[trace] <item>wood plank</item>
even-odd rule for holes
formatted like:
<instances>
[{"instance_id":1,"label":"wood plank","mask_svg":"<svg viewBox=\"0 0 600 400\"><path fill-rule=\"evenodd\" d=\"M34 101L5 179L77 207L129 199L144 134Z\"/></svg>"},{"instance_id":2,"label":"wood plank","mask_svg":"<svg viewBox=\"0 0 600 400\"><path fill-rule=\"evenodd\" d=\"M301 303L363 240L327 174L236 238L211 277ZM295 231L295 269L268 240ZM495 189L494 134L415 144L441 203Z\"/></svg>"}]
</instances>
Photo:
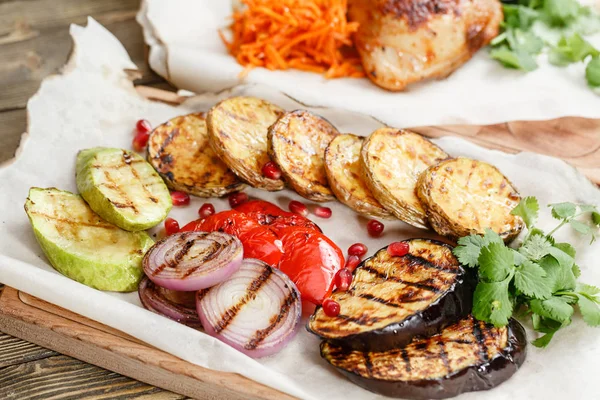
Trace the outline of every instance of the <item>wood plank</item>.
<instances>
[{"instance_id":1,"label":"wood plank","mask_svg":"<svg viewBox=\"0 0 600 400\"><path fill-rule=\"evenodd\" d=\"M145 398L151 395L153 400L172 400L186 398L184 396L162 390L103 369L66 356L59 355L46 358L40 361L28 362L0 369L0 399L17 399L21 400L38 398L69 399L92 399L115 398L138 399Z\"/></svg>"},{"instance_id":2,"label":"wood plank","mask_svg":"<svg viewBox=\"0 0 600 400\"><path fill-rule=\"evenodd\" d=\"M0 112L0 165L5 161L13 157L19 144L22 133L26 131L27 117L25 109L17 109L8 111Z\"/></svg>"},{"instance_id":3,"label":"wood plank","mask_svg":"<svg viewBox=\"0 0 600 400\"><path fill-rule=\"evenodd\" d=\"M20 364L57 355L59 354L53 351L5 334L0 332L0 368Z\"/></svg>"}]
</instances>

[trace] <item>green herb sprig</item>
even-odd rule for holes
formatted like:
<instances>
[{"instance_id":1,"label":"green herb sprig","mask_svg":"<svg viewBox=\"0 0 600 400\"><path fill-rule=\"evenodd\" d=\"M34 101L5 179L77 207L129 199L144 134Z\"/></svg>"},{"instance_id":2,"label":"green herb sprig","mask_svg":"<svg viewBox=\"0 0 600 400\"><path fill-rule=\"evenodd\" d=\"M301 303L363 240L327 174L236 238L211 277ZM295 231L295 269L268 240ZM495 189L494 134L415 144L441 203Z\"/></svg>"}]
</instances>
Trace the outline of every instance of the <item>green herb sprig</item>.
<instances>
[{"instance_id":1,"label":"green herb sprig","mask_svg":"<svg viewBox=\"0 0 600 400\"><path fill-rule=\"evenodd\" d=\"M581 234L590 236L590 243L594 241L600 225L600 214L595 206L566 203L550 204L552 216L561 222L547 234L535 226L538 217L539 205L536 197L526 197L510 212L522 218L527 228L527 234L521 245L515 248L508 247L496 233L488 229L483 236L472 235L459 239L454 253L462 264L472 268L478 268L478 281L473 300L473 314L476 318L498 326L505 326L515 311L522 317L531 316L534 329L544 335L531 342L536 346L545 348L558 330L570 324L576 305L587 325L600 327L600 288L577 282L581 271L575 262L576 250L570 243L557 243L552 235L566 224Z\"/></svg>"}]
</instances>

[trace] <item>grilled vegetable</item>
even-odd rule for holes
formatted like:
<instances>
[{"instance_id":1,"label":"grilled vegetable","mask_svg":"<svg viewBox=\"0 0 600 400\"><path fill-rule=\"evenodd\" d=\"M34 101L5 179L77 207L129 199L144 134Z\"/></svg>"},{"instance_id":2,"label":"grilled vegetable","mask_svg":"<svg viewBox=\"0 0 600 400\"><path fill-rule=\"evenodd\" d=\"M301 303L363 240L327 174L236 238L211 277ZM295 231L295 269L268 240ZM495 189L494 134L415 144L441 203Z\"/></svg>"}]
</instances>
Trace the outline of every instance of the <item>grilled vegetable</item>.
<instances>
[{"instance_id":1,"label":"grilled vegetable","mask_svg":"<svg viewBox=\"0 0 600 400\"><path fill-rule=\"evenodd\" d=\"M392 217L390 213L377 201L364 181L362 174L362 168L360 162L360 154L362 145L364 138L350 134L343 134L335 137L330 143L325 152L325 168L330 188L333 192L338 200L355 211L366 216L384 218L388 219Z\"/></svg>"},{"instance_id":2,"label":"grilled vegetable","mask_svg":"<svg viewBox=\"0 0 600 400\"><path fill-rule=\"evenodd\" d=\"M324 165L324 154L327 147L333 138L339 134L336 128L323 118L302 110L296 110L285 114L269 129L268 146L269 155L278 164L287 183L299 194L307 199L320 202L333 200L334 196L329 187Z\"/></svg>"},{"instance_id":3,"label":"grilled vegetable","mask_svg":"<svg viewBox=\"0 0 600 400\"><path fill-rule=\"evenodd\" d=\"M484 162L463 158L458 158L442 162L430 168L420 176L417 187L417 194L423 206L427 209L429 222L434 230L439 234L455 238L476 234L484 234L487 227L498 233L506 242L517 236L524 226L521 218L510 213L517 206L520 200L518 192L504 175L496 168Z\"/></svg>"},{"instance_id":4,"label":"grilled vegetable","mask_svg":"<svg viewBox=\"0 0 600 400\"><path fill-rule=\"evenodd\" d=\"M148 160L165 181L168 187L173 190L186 192L201 197L221 197L233 192L242 190L245 186L227 166L224 162L219 159L209 144L207 126L204 113L198 113L176 117L157 127L150 136L148 148Z\"/></svg>"},{"instance_id":5,"label":"grilled vegetable","mask_svg":"<svg viewBox=\"0 0 600 400\"><path fill-rule=\"evenodd\" d=\"M99 147L80 151L77 156L76 169L76 179L78 191L93 210L107 221L129 231L136 231L148 229L156 225L166 218L172 206L170 194L162 179L144 159L136 153L120 149Z\"/></svg>"},{"instance_id":6,"label":"grilled vegetable","mask_svg":"<svg viewBox=\"0 0 600 400\"><path fill-rule=\"evenodd\" d=\"M143 274L141 264L143 255L153 244L152 239L144 232L127 232L103 220L95 213L90 208L80 196L69 192L56 189L31 188L25 204L25 210L30 220L37 240L46 256L54 268L64 275L78 282L100 290L126 292L135 291Z\"/></svg>"},{"instance_id":7,"label":"grilled vegetable","mask_svg":"<svg viewBox=\"0 0 600 400\"><path fill-rule=\"evenodd\" d=\"M337 291L332 294L331 298L340 304L340 314L334 317L327 316L322 308L318 308L309 321L308 330L323 338L352 349L367 351L382 351L407 345L415 336L429 336L438 332L443 328L463 318L470 313L475 282L473 276L462 268L452 253L452 248L442 243L424 239L413 239L405 242L409 245L409 252L403 256L391 256L387 248L380 249L373 257L366 260L355 270L353 280L348 291Z\"/></svg>"},{"instance_id":8,"label":"grilled vegetable","mask_svg":"<svg viewBox=\"0 0 600 400\"><path fill-rule=\"evenodd\" d=\"M369 138L364 142L361 153L362 168L367 185L377 200L390 212L403 221L420 228L427 228L426 214L415 193L415 187L419 174L430 166L449 157L445 152L425 138L413 132L389 128L382 128L373 132Z\"/></svg>"},{"instance_id":9,"label":"grilled vegetable","mask_svg":"<svg viewBox=\"0 0 600 400\"><path fill-rule=\"evenodd\" d=\"M240 268L243 255L243 249L240 240L234 236L219 232L180 232L166 237L158 242L148 251L143 260L143 266L145 274L156 284L167 289L181 291L194 291L207 288L222 282L227 279Z\"/></svg>"},{"instance_id":10,"label":"grilled vegetable","mask_svg":"<svg viewBox=\"0 0 600 400\"><path fill-rule=\"evenodd\" d=\"M262 357L276 353L288 343L297 332L301 315L301 305L299 292L294 284L285 274L261 261L253 259L245 259L240 269L228 280L216 286L197 292L197 308L200 319L206 332L251 357Z\"/></svg>"},{"instance_id":11,"label":"grilled vegetable","mask_svg":"<svg viewBox=\"0 0 600 400\"><path fill-rule=\"evenodd\" d=\"M469 317L447 328L438 335L422 339L416 339L405 347L377 353L371 352L352 351L328 342L321 343L321 354L324 359L337 368L353 382L370 391L387 396L408 399L443 399L453 397L466 392L488 390L497 386L511 377L523 363L526 357L526 336L523 327L515 320L511 320L508 326L497 328Z\"/></svg>"},{"instance_id":12,"label":"grilled vegetable","mask_svg":"<svg viewBox=\"0 0 600 400\"><path fill-rule=\"evenodd\" d=\"M148 278L144 277L139 285L138 291L141 303L147 309L163 316L196 329L202 328L195 306L195 302L196 292L184 292L168 290L156 285Z\"/></svg>"},{"instance_id":13,"label":"grilled vegetable","mask_svg":"<svg viewBox=\"0 0 600 400\"><path fill-rule=\"evenodd\" d=\"M252 97L233 97L220 102L209 111L207 121L210 145L217 154L237 176L254 187L275 192L284 188L284 182L280 179L269 179L263 175L262 169L266 163L270 161L267 151L267 130L285 111L264 100Z\"/></svg>"}]
</instances>

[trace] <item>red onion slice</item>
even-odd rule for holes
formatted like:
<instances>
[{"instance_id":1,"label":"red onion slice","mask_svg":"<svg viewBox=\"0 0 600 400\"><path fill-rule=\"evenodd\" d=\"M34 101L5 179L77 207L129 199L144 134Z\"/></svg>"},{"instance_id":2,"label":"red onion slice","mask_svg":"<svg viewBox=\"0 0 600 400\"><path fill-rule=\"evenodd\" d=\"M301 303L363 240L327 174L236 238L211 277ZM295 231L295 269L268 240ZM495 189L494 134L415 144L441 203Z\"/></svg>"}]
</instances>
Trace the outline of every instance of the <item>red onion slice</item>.
<instances>
[{"instance_id":1,"label":"red onion slice","mask_svg":"<svg viewBox=\"0 0 600 400\"><path fill-rule=\"evenodd\" d=\"M292 339L298 330L302 310L299 292L294 283L282 272L259 260L253 259L244 259L241 268L226 281L217 286L197 292L197 311L206 333L217 338L249 356L257 358L266 356L276 353Z\"/></svg>"},{"instance_id":2,"label":"red onion slice","mask_svg":"<svg viewBox=\"0 0 600 400\"><path fill-rule=\"evenodd\" d=\"M147 309L168 318L199 330L202 326L195 307L190 307L189 300L189 296L195 297L196 292L175 292L164 289L157 286L145 276L140 283L138 288L138 292L142 305Z\"/></svg>"},{"instance_id":3,"label":"red onion slice","mask_svg":"<svg viewBox=\"0 0 600 400\"><path fill-rule=\"evenodd\" d=\"M220 232L181 232L166 237L155 244L146 254L143 260L143 269L147 276L156 284L164 288L179 291L195 291L213 286L227 279L240 268L243 256L243 250L242 243L234 236Z\"/></svg>"}]
</instances>

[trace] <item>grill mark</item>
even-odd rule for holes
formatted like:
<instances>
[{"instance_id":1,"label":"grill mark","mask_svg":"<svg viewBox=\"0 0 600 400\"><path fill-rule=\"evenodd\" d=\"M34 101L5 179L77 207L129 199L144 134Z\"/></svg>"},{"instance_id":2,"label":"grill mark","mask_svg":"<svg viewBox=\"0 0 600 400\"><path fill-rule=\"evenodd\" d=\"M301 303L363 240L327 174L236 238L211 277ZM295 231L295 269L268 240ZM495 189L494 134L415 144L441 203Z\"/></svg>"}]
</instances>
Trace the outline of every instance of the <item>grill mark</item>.
<instances>
[{"instance_id":1,"label":"grill mark","mask_svg":"<svg viewBox=\"0 0 600 400\"><path fill-rule=\"evenodd\" d=\"M186 256L189 251L193 246L195 241L193 240L187 240L184 244L182 248L174 255L174 262L175 264L179 264L183 258L184 257ZM185 235L182 239L186 239Z\"/></svg>"},{"instance_id":2,"label":"grill mark","mask_svg":"<svg viewBox=\"0 0 600 400\"><path fill-rule=\"evenodd\" d=\"M98 169L102 169L117 170L131 165L145 162L145 160L141 159L137 159L129 161L123 164L119 163L118 164L106 165L92 164L92 168Z\"/></svg>"},{"instance_id":3,"label":"grill mark","mask_svg":"<svg viewBox=\"0 0 600 400\"><path fill-rule=\"evenodd\" d=\"M400 348L401 356L405 364L405 369L407 373L410 373L412 369L410 363L410 358L406 349L404 348L402 348L401 350Z\"/></svg>"},{"instance_id":4,"label":"grill mark","mask_svg":"<svg viewBox=\"0 0 600 400\"><path fill-rule=\"evenodd\" d=\"M257 348L259 344L263 341L289 312L293 304L297 301L297 297L296 292L292 290L286 298L280 308L279 314L272 317L270 321L270 325L264 329L256 331L253 337L244 347L245 349L252 350Z\"/></svg>"},{"instance_id":5,"label":"grill mark","mask_svg":"<svg viewBox=\"0 0 600 400\"><path fill-rule=\"evenodd\" d=\"M389 276L375 269L368 265L362 265L361 269L375 275L379 278L383 280L390 280L396 282L401 283L407 286L410 286L429 291L437 294L441 292L441 289L435 286L418 282L409 282L401 279L395 276Z\"/></svg>"},{"instance_id":6,"label":"grill mark","mask_svg":"<svg viewBox=\"0 0 600 400\"><path fill-rule=\"evenodd\" d=\"M364 354L365 366L366 372L369 378L370 377L372 376L372 370L373 366L370 352L365 352Z\"/></svg>"},{"instance_id":7,"label":"grill mark","mask_svg":"<svg viewBox=\"0 0 600 400\"><path fill-rule=\"evenodd\" d=\"M417 265L449 273L458 274L460 271L457 269L452 269L444 268L443 266L439 266L426 259L422 257L411 254L408 254L403 257L407 257L409 261L409 265L412 266Z\"/></svg>"},{"instance_id":8,"label":"grill mark","mask_svg":"<svg viewBox=\"0 0 600 400\"><path fill-rule=\"evenodd\" d=\"M478 350L480 361L484 362L488 362L489 360L487 352L485 348L485 337L480 327L477 322L478 321L473 321L473 334L476 340L479 351Z\"/></svg>"},{"instance_id":9,"label":"grill mark","mask_svg":"<svg viewBox=\"0 0 600 400\"><path fill-rule=\"evenodd\" d=\"M165 152L166 147L171 143L180 132L179 128L176 127L169 132L167 136L163 141L158 151L157 152L157 156L160 157L160 155L164 152Z\"/></svg>"},{"instance_id":10,"label":"grill mark","mask_svg":"<svg viewBox=\"0 0 600 400\"><path fill-rule=\"evenodd\" d=\"M365 316L364 314L359 318L354 317L343 314L340 314L336 317L343 320L352 322L358 325L365 326L363 325L372 324L379 322L381 319L377 317L373 317Z\"/></svg>"},{"instance_id":11,"label":"grill mark","mask_svg":"<svg viewBox=\"0 0 600 400\"><path fill-rule=\"evenodd\" d=\"M114 201L110 199L108 199L111 204L118 208L131 208L135 210L135 206L132 204L126 203L122 203Z\"/></svg>"},{"instance_id":12,"label":"grill mark","mask_svg":"<svg viewBox=\"0 0 600 400\"><path fill-rule=\"evenodd\" d=\"M273 272L271 267L265 267L265 268L261 275L254 279L249 286L244 297L240 299L237 303L227 310L224 313L216 324L215 331L217 334L221 332L231 323L242 307L255 297L260 288L268 281Z\"/></svg>"},{"instance_id":13,"label":"grill mark","mask_svg":"<svg viewBox=\"0 0 600 400\"><path fill-rule=\"evenodd\" d=\"M200 301L209 293L210 289L210 288L206 289L205 289L198 291L196 297L198 302Z\"/></svg>"},{"instance_id":14,"label":"grill mark","mask_svg":"<svg viewBox=\"0 0 600 400\"><path fill-rule=\"evenodd\" d=\"M149 199L154 203L158 203L158 199L155 198L153 194L149 191L147 183L140 177L138 172L135 168L131 166L131 171L134 177L140 181L143 190Z\"/></svg>"},{"instance_id":15,"label":"grill mark","mask_svg":"<svg viewBox=\"0 0 600 400\"><path fill-rule=\"evenodd\" d=\"M109 172L109 167L102 169L104 175L108 183L115 186L115 191L117 191L121 197L127 201L126 203L118 203L121 205L116 205L114 201L109 198L110 203L115 205L119 208L123 208L127 207L132 209L134 213L138 214L139 213L137 209L133 203L129 199L127 195L120 186L116 184ZM126 166L126 164L123 165Z\"/></svg>"},{"instance_id":16,"label":"grill mark","mask_svg":"<svg viewBox=\"0 0 600 400\"><path fill-rule=\"evenodd\" d=\"M445 348L445 342L440 340L437 343L440 350L440 354L439 356L441 359L449 375L452 371L451 367L449 362L448 355Z\"/></svg>"},{"instance_id":17,"label":"grill mark","mask_svg":"<svg viewBox=\"0 0 600 400\"><path fill-rule=\"evenodd\" d=\"M368 293L360 293L355 295L357 297L368 300L383 304L391 307L398 308L403 308L402 303L413 303L422 301L426 301L431 299L435 296L429 296L414 298L402 298L401 303L396 303L391 301L386 300Z\"/></svg>"},{"instance_id":18,"label":"grill mark","mask_svg":"<svg viewBox=\"0 0 600 400\"><path fill-rule=\"evenodd\" d=\"M204 254L205 254L195 267L185 270L182 275L182 278L185 278L189 276L197 270L203 266L203 264L215 258L219 252L224 246L224 245L218 242L213 242L210 246L206 248Z\"/></svg>"},{"instance_id":19,"label":"grill mark","mask_svg":"<svg viewBox=\"0 0 600 400\"><path fill-rule=\"evenodd\" d=\"M160 265L157 268L150 273L153 273L151 274L155 276L162 272L166 267L167 269L167 265L168 264L164 263Z\"/></svg>"},{"instance_id":20,"label":"grill mark","mask_svg":"<svg viewBox=\"0 0 600 400\"><path fill-rule=\"evenodd\" d=\"M94 227L112 230L116 230L115 226L100 222L96 224L94 223L61 218L55 215L51 215L40 212L34 211L29 210L29 214L36 215L52 220L65 224L74 226L78 225L90 227Z\"/></svg>"}]
</instances>

